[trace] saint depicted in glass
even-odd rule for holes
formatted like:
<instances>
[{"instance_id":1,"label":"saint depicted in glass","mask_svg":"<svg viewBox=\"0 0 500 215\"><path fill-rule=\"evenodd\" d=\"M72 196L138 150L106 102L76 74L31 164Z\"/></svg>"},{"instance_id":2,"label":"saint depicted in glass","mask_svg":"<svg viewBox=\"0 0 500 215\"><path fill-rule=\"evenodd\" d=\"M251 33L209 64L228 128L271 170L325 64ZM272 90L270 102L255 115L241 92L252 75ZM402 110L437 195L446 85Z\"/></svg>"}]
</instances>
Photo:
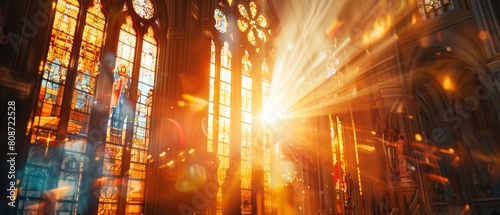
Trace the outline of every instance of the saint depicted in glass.
<instances>
[{"instance_id":1,"label":"saint depicted in glass","mask_svg":"<svg viewBox=\"0 0 500 215\"><path fill-rule=\"evenodd\" d=\"M129 70L127 69L126 65L122 64L117 68L117 71L115 71L112 91L111 98L110 109L111 107L111 135L121 136L124 127L124 123L126 118L126 102L129 96L130 80Z\"/></svg>"}]
</instances>

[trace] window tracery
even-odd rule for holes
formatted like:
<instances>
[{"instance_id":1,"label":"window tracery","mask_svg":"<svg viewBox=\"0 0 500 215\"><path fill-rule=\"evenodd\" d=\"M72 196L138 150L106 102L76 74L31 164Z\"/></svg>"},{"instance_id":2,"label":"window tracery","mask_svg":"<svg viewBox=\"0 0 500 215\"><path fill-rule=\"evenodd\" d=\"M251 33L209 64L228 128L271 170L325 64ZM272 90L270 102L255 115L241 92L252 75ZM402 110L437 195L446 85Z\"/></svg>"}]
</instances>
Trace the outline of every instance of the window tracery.
<instances>
[{"instance_id":1,"label":"window tracery","mask_svg":"<svg viewBox=\"0 0 500 215\"><path fill-rule=\"evenodd\" d=\"M29 149L26 167L20 180L19 209L22 213L38 213L43 210L51 210L40 204L46 200L43 194L52 189L64 191L61 197L51 205L56 213L66 213L73 214L80 213L80 198L87 198L89 194L81 193L82 187L91 185L83 183L85 177L93 177L83 173L89 171L91 159L100 159L90 152L86 140L87 134L92 131L89 120L92 118L95 95L96 87L99 79L101 54L103 48L106 29L112 27L107 25L103 5L100 0L95 0L90 7L82 9L77 0L58 0L54 5L54 19L47 54L40 68L41 79L35 114L31 125L31 144ZM98 214L115 214L123 205L127 214L141 214L144 200L144 190L149 139L151 111L155 80L158 43L155 38L153 28L141 23L141 28L137 28L129 15L121 27L116 54L116 65L124 70L117 69L113 75L115 85L112 88L109 118L101 175L105 176L93 181L103 186L95 193L99 201ZM154 15L154 4L152 10L135 14L145 19L151 19ZM130 179L123 183L123 168L129 169ZM131 150L125 150L125 141L132 141ZM120 199L120 192L125 185L126 198ZM124 163L124 157L130 157L131 164ZM125 2L123 13L128 14L128 6ZM141 50L135 48L142 39ZM126 122L130 119L134 119L133 125ZM51 183L51 178L56 177L55 183ZM86 17L82 21L78 21L79 17ZM137 96L130 96L133 92L137 92ZM125 130L132 130L129 136ZM143 3L153 4L152 0ZM133 62L140 59L139 65ZM74 44L78 44L79 48L75 49ZM134 102L129 98L138 98Z\"/></svg>"}]
</instances>

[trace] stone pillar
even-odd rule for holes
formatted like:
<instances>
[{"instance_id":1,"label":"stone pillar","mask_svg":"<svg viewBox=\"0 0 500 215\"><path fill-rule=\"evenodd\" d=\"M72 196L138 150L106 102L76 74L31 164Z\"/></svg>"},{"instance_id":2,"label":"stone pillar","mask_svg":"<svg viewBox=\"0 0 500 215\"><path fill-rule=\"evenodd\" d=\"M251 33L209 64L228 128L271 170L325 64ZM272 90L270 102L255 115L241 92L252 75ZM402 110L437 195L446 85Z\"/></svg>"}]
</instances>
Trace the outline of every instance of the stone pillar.
<instances>
[{"instance_id":1,"label":"stone pillar","mask_svg":"<svg viewBox=\"0 0 500 215\"><path fill-rule=\"evenodd\" d=\"M499 155L495 154L500 151L500 147L494 143L498 142L498 139L495 138L495 132L491 129L481 129L474 132L480 144L480 153L484 155L494 157ZM500 177L500 173L497 171L490 172L490 174L488 174L484 167L485 166L477 165L476 166L480 171L482 175L489 176L487 179L490 186L489 191L485 189L485 197L498 196L500 195L500 184L495 180ZM492 169L496 168L500 168L498 163L491 162L487 164Z\"/></svg>"},{"instance_id":2,"label":"stone pillar","mask_svg":"<svg viewBox=\"0 0 500 215\"><path fill-rule=\"evenodd\" d=\"M403 98L405 93L403 87L396 85L384 85L379 88L380 95L382 99L382 102L378 102L379 109L382 108L381 112L386 115L379 116L383 119L382 126L384 130L383 139L386 149L395 149L395 147L391 148L389 145L395 144L397 140L398 134L405 134L406 135L404 126L405 124L401 116L404 112ZM398 199L403 199L403 194L409 195L410 193L415 191L417 188L414 182L411 179L405 180L403 184L402 181L397 181L398 177L390 159L395 159L395 152L387 151L387 157L389 165L388 173L386 178L388 185L388 191L392 207L403 210L404 206L404 201ZM406 196L407 200L411 196Z\"/></svg>"},{"instance_id":3,"label":"stone pillar","mask_svg":"<svg viewBox=\"0 0 500 215\"><path fill-rule=\"evenodd\" d=\"M188 17L184 14L189 14L191 1L179 0L174 0L165 2L168 16L168 29L165 36L159 35L163 40L159 47L158 70L152 108L151 131L151 141L150 145L151 161L148 166L147 172L144 214L155 214L167 212L174 214L188 214L197 213L200 209L200 204L193 204L196 196L189 193L179 191L175 187L179 174L185 166L179 159L179 153L186 142L186 138L183 127L182 121L186 110L177 104L181 97L182 90L179 75L186 70L188 52L187 41ZM173 165L168 165L169 161L174 161Z\"/></svg>"},{"instance_id":4,"label":"stone pillar","mask_svg":"<svg viewBox=\"0 0 500 215\"><path fill-rule=\"evenodd\" d=\"M396 192L396 202L397 208L399 208L401 212L401 214L411 214L411 210L409 206L413 200L413 199L418 197L414 194L416 194L418 187L418 185L412 180L408 178L402 178L399 182L395 183L394 187Z\"/></svg>"}]
</instances>

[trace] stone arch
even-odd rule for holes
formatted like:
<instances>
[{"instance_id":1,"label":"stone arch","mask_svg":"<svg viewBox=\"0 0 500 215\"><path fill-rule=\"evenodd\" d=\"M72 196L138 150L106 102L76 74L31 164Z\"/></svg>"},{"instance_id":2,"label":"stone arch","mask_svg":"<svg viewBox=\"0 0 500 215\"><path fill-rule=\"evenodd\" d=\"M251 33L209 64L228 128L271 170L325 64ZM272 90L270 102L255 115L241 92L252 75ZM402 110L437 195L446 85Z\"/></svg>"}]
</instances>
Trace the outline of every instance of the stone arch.
<instances>
[{"instance_id":1,"label":"stone arch","mask_svg":"<svg viewBox=\"0 0 500 215\"><path fill-rule=\"evenodd\" d=\"M494 102L493 92L487 91L491 84L491 72L487 67L483 56L476 43L472 39L453 31L438 32L436 37L428 36L426 45L415 48L407 68L408 74L405 79L409 97L414 100L420 106L421 120L423 117L422 129L427 128L426 134L431 133L440 126L446 130L448 138L445 142L433 146L445 148L452 147L457 150L459 146L469 154L468 150L477 140L474 136L474 131L486 128L494 128L494 121L488 112L494 112L488 104ZM436 172L442 173L446 177L452 164L453 159L439 161ZM482 163L471 158L469 164L475 163L476 167L467 166L468 170L459 170L462 177L467 171L474 174ZM455 83L454 89L445 89L444 82L444 77L451 79L451 83ZM454 193L457 189L446 191L448 200ZM466 191L464 183L462 180L460 187L461 192ZM478 88L483 88L483 94L477 94ZM446 118L447 113L456 118ZM475 175L485 175L483 170ZM440 125L436 125L434 121L441 121ZM464 195L474 195L472 192ZM469 109L464 109L467 104ZM457 121L449 121L455 119Z\"/></svg>"}]
</instances>

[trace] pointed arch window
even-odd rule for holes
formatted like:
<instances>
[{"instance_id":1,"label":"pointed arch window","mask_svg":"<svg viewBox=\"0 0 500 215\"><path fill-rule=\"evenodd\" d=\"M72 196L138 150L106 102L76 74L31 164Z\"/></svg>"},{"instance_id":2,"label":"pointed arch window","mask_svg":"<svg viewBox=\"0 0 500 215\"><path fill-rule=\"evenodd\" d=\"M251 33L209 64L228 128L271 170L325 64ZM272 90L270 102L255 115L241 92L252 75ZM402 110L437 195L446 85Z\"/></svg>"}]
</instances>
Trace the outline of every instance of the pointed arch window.
<instances>
[{"instance_id":1,"label":"pointed arch window","mask_svg":"<svg viewBox=\"0 0 500 215\"><path fill-rule=\"evenodd\" d=\"M119 36L112 87L106 139L106 145L104 153L104 161L102 169L103 184L100 190L98 213L103 214L113 214L123 210L128 214L141 214L143 210L146 174L148 159L149 137L150 128L151 110L154 94L157 54L157 42L152 26L148 27L141 40L141 35L130 14L121 26Z\"/></svg>"},{"instance_id":2,"label":"pointed arch window","mask_svg":"<svg viewBox=\"0 0 500 215\"><path fill-rule=\"evenodd\" d=\"M270 33L268 20L254 2L235 2L228 0L219 0L214 11L215 27L218 41L212 41L210 68L209 106L208 110L207 151L216 153L219 163L217 175L220 186L228 186L229 177L237 177L241 180L237 185L240 189L238 197L241 201L237 207L241 209L242 214L252 214L256 209L255 198L262 202L262 192L255 189L256 180L268 182L265 190L270 194L271 162L270 154L264 159L268 163L255 162L255 149L264 150L270 148L269 139L262 140L266 147L260 145L261 141L254 136L261 128L256 128L253 121L257 116L255 103L261 104L261 98L255 95L260 95L262 88L269 89L269 86L261 88L259 70L268 64L261 64L264 52L259 53L265 43L269 41ZM217 213L222 215L224 207L234 207L222 205L224 196L221 188L217 195ZM270 196L266 194L265 199L266 209L271 207ZM256 168L265 170L264 175L256 173ZM255 195L256 191L261 193L259 196ZM229 137L237 138L229 141ZM230 173L239 175L226 175ZM240 45L235 41L241 41ZM254 64L260 65L255 68ZM230 155L229 151L235 153Z\"/></svg>"},{"instance_id":3,"label":"pointed arch window","mask_svg":"<svg viewBox=\"0 0 500 215\"><path fill-rule=\"evenodd\" d=\"M134 128L131 151L130 167L129 172L130 178L128 182L127 202L126 211L127 214L141 214L144 201L144 193L148 155L151 112L155 82L155 75L157 55L157 43L153 30L150 26L144 37L142 44L141 59L138 83L138 96L135 109Z\"/></svg>"},{"instance_id":4,"label":"pointed arch window","mask_svg":"<svg viewBox=\"0 0 500 215\"><path fill-rule=\"evenodd\" d=\"M252 140L253 142L252 133L252 85L252 64L250 60L248 51L245 51L241 61L241 103L241 161L241 196L243 204L242 210L251 212L252 198L252 163L254 155L252 153Z\"/></svg>"},{"instance_id":5,"label":"pointed arch window","mask_svg":"<svg viewBox=\"0 0 500 215\"><path fill-rule=\"evenodd\" d=\"M41 78L36 108L31 127L30 142L27 163L20 182L19 207L19 213L38 213L43 210L59 213L77 214L81 209L79 204L81 196L85 196L81 192L83 173L88 167L87 145L85 139L89 129L89 124L94 96L94 88L98 75L99 60L104 38L104 28L106 21L100 2L96 1L88 8L82 11L77 0L58 0L54 7L54 19L47 54L40 67ZM79 12L85 12L86 16L81 33L77 34L77 21ZM57 191L61 196L55 201L47 201L47 195ZM53 181L54 169L58 170ZM74 48L75 43L79 45L79 49ZM72 50L77 50L77 54L73 54Z\"/></svg>"},{"instance_id":6,"label":"pointed arch window","mask_svg":"<svg viewBox=\"0 0 500 215\"><path fill-rule=\"evenodd\" d=\"M53 5L54 18L46 57L40 64L40 76L39 89L36 107L32 121L29 125L30 133L30 145L26 165L21 175L18 213L27 213L40 214L44 211L72 214L83 213L89 209L88 201L92 198L97 198L99 202L95 206L99 214L114 214L118 213L135 214L143 213L144 196L149 140L151 109L154 91L158 45L154 30L157 20L143 20L138 27L132 19L151 19L154 15L154 7L148 12L129 13L126 2L123 11L127 18L121 26L109 26L106 21L103 4L97 0L86 9L76 0L58 0ZM110 71L99 71L101 54L105 44L105 31L115 27L120 29L116 54L116 68L110 74L113 80L110 93L95 94L97 83L104 83L99 78L101 73ZM92 133L91 121L103 111L109 114L106 133L103 159L87 141L87 133ZM94 108L96 97L111 100L108 111ZM85 174L94 170L92 162L103 164L97 174ZM55 202L47 198L53 191L62 195ZM97 191L89 189L98 181L101 187Z\"/></svg>"}]
</instances>

